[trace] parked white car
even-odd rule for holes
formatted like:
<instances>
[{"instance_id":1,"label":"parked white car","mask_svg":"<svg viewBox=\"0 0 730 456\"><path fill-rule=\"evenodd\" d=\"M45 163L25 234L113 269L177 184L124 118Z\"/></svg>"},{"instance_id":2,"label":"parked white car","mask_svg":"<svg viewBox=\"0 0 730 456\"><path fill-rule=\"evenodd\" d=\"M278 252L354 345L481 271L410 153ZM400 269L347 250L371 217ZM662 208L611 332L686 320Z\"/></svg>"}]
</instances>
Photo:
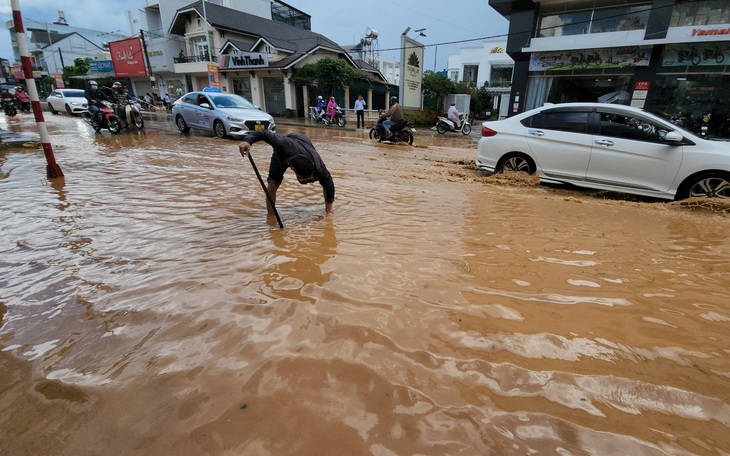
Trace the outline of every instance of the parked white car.
<instances>
[{"instance_id":1,"label":"parked white car","mask_svg":"<svg viewBox=\"0 0 730 456\"><path fill-rule=\"evenodd\" d=\"M60 111L64 111L70 115L77 114L81 114L87 111L88 106L87 101L84 95L84 90L74 89L56 89L46 99L49 109L53 115Z\"/></svg>"},{"instance_id":2,"label":"parked white car","mask_svg":"<svg viewBox=\"0 0 730 456\"><path fill-rule=\"evenodd\" d=\"M477 153L476 166L491 172L513 170L539 174L541 182L571 184L576 186L634 194L665 199L682 199L690 197L730 198L730 142L708 140L697 136L657 116L629 106L597 103L568 103L564 104L551 104L519 114L504 120L483 123Z\"/></svg>"}]
</instances>

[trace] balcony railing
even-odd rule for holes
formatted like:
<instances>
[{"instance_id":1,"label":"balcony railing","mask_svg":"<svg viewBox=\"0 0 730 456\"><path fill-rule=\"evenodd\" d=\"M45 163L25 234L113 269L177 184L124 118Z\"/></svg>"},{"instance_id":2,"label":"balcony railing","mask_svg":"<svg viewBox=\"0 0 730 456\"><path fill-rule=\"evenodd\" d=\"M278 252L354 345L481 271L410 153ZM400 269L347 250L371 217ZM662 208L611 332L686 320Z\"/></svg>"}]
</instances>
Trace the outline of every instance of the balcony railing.
<instances>
[{"instance_id":1,"label":"balcony railing","mask_svg":"<svg viewBox=\"0 0 730 456\"><path fill-rule=\"evenodd\" d=\"M174 58L174 63L187 63L208 62L215 63L215 60L210 60L205 56L180 56Z\"/></svg>"}]
</instances>

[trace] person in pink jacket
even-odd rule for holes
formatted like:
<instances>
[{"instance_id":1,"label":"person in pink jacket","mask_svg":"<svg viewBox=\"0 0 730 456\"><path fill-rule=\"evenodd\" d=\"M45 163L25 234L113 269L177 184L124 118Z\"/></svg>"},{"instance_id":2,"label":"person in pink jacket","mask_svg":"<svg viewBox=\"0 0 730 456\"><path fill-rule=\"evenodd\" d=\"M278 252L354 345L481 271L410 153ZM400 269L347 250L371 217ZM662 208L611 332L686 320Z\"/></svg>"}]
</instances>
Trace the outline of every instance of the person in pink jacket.
<instances>
[{"instance_id":1,"label":"person in pink jacket","mask_svg":"<svg viewBox=\"0 0 730 456\"><path fill-rule=\"evenodd\" d=\"M326 109L327 115L331 118L333 118L335 114L335 108L339 106L338 105L335 100L335 96L331 96Z\"/></svg>"}]
</instances>

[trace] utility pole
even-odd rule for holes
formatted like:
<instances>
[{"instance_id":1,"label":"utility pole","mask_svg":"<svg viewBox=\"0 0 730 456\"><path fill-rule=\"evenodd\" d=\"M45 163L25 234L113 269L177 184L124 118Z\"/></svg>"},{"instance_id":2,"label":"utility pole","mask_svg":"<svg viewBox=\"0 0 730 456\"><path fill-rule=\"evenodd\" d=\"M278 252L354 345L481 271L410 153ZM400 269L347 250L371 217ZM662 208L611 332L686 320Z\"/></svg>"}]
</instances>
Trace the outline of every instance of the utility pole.
<instances>
[{"instance_id":1,"label":"utility pole","mask_svg":"<svg viewBox=\"0 0 730 456\"><path fill-rule=\"evenodd\" d=\"M61 65L62 71L63 73L63 68L65 67L63 59L62 51L60 47L58 47L58 49Z\"/></svg>"},{"instance_id":2,"label":"utility pole","mask_svg":"<svg viewBox=\"0 0 730 456\"><path fill-rule=\"evenodd\" d=\"M148 53L147 51L147 47L144 35L144 30L140 29L140 35L145 59L148 71L151 78L154 83L154 78L152 75L151 65L149 59Z\"/></svg>"},{"instance_id":3,"label":"utility pole","mask_svg":"<svg viewBox=\"0 0 730 456\"><path fill-rule=\"evenodd\" d=\"M208 61L211 62L212 60L211 53L211 49L209 35L208 24L205 4L207 0L202 0L203 15L205 24L206 45L207 47Z\"/></svg>"}]
</instances>

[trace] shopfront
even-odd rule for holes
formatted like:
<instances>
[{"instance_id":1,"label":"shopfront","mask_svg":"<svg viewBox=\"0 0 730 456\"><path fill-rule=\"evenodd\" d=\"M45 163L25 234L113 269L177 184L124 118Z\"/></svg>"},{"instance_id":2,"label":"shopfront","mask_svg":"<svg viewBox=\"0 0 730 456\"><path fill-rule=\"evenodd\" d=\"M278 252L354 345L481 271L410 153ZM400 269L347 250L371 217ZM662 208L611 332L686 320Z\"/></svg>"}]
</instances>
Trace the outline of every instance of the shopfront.
<instances>
[{"instance_id":1,"label":"shopfront","mask_svg":"<svg viewBox=\"0 0 730 456\"><path fill-rule=\"evenodd\" d=\"M730 138L730 25L730 1L726 0L592 0L576 0L567 3L559 0L545 0L537 2L490 0L490 4L510 19L511 34L507 44L507 51L516 63L510 96L509 116L540 106L546 103L589 102L623 103L641 108L682 124L689 130L697 130L703 118L709 118L710 136ZM532 33L517 33L532 28Z\"/></svg>"}]
</instances>

